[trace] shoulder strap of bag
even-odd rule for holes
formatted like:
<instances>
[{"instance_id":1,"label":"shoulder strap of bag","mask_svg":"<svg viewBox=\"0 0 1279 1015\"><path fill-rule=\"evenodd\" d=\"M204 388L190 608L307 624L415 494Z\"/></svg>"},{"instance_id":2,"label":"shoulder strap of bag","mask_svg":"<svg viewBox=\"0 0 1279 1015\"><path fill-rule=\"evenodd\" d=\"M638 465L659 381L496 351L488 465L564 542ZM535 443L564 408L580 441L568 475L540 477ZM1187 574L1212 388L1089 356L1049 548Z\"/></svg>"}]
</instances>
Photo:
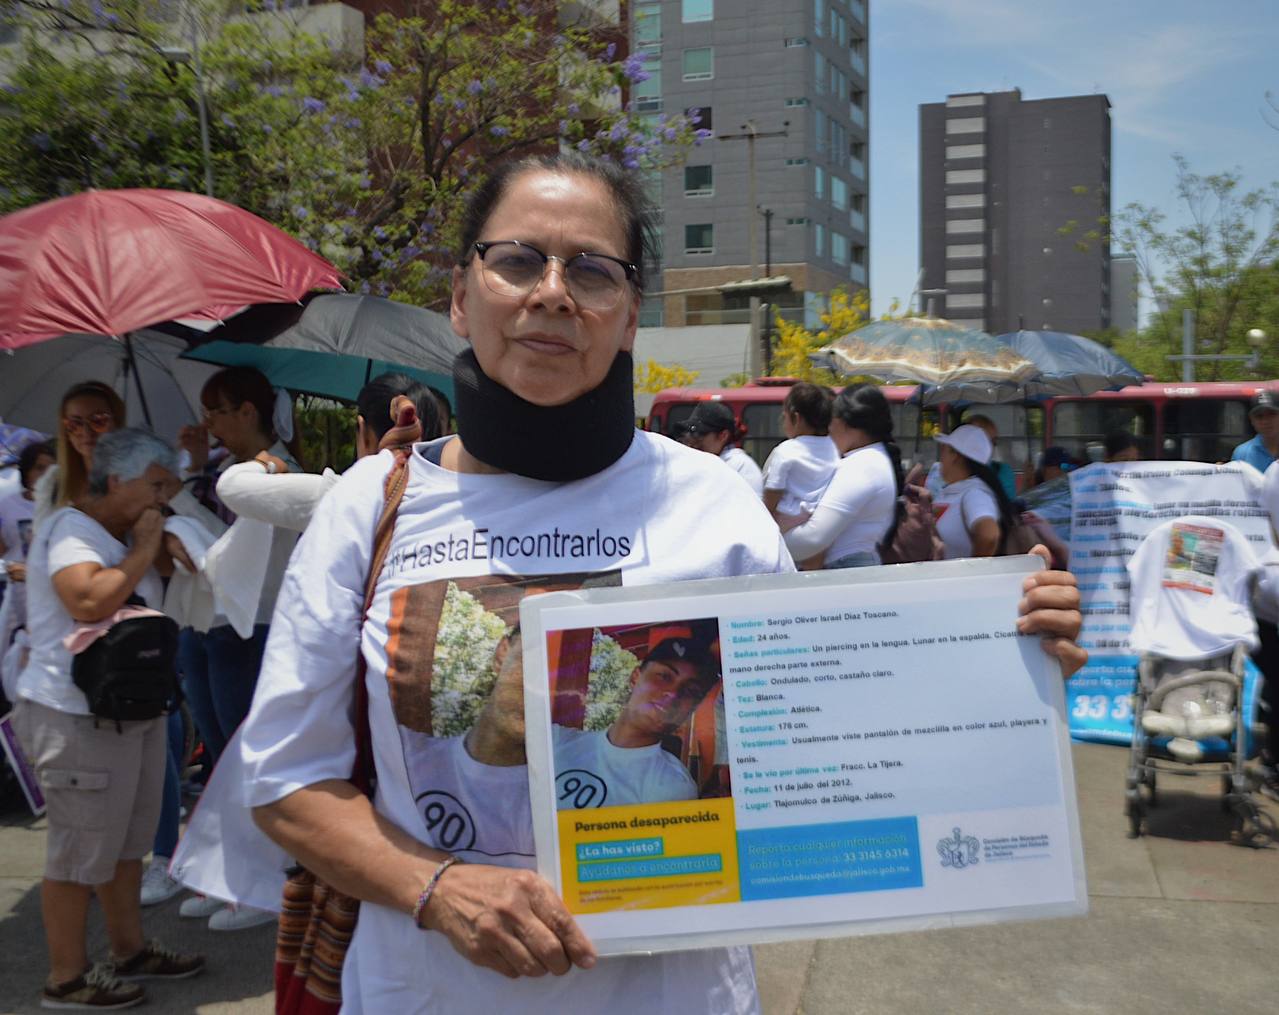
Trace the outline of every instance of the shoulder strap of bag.
<instances>
[{"instance_id":1,"label":"shoulder strap of bag","mask_svg":"<svg viewBox=\"0 0 1279 1015\"><path fill-rule=\"evenodd\" d=\"M362 630L375 594L379 574L383 566L393 538L397 513L407 486L409 450L401 448L395 450L395 462L385 481L385 504L375 530L372 555L366 580L365 593L360 626ZM374 780L368 692L365 679L366 664L361 647L357 644L357 663L355 677L355 717L356 755L351 778L352 783L366 795L372 796Z\"/></svg>"}]
</instances>

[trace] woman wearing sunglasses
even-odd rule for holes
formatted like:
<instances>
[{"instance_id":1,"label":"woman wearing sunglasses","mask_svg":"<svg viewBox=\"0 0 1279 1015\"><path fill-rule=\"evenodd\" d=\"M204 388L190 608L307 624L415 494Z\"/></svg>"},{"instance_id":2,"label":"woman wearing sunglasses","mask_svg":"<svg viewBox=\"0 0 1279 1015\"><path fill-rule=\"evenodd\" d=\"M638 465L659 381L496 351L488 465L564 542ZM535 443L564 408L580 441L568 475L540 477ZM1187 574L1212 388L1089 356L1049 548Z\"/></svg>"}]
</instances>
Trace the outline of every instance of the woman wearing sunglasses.
<instances>
[{"instance_id":1,"label":"woman wearing sunglasses","mask_svg":"<svg viewBox=\"0 0 1279 1015\"><path fill-rule=\"evenodd\" d=\"M35 487L33 525L37 529L52 510L65 506L82 497L86 491L95 446L102 435L123 427L126 422L126 408L119 395L106 384L94 380L73 385L63 396L60 407L56 440L57 464L45 472Z\"/></svg>"}]
</instances>

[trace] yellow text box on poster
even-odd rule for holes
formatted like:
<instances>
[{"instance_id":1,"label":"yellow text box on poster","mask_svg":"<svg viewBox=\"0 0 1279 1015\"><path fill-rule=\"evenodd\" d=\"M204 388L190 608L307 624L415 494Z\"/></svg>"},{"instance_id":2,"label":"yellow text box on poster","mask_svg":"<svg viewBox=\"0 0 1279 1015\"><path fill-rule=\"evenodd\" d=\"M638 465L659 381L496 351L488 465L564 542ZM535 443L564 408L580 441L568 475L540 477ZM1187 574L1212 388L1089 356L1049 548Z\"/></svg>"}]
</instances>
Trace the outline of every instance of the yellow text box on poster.
<instances>
[{"instance_id":1,"label":"yellow text box on poster","mask_svg":"<svg viewBox=\"0 0 1279 1015\"><path fill-rule=\"evenodd\" d=\"M558 812L560 859L565 902L572 913L590 913L736 902L740 900L733 799L729 798L708 799Z\"/></svg>"}]
</instances>

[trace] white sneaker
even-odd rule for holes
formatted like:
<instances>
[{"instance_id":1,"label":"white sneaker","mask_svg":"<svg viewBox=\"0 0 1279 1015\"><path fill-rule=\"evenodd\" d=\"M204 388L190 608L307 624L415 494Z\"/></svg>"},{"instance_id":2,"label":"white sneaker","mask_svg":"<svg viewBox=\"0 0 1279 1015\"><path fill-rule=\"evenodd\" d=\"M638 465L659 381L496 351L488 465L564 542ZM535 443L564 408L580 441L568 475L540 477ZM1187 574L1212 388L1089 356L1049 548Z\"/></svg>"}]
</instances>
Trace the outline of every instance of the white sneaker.
<instances>
[{"instance_id":1,"label":"white sneaker","mask_svg":"<svg viewBox=\"0 0 1279 1015\"><path fill-rule=\"evenodd\" d=\"M227 903L207 896L195 895L183 901L179 909L179 916L185 918L192 918L203 919L208 918L222 909Z\"/></svg>"},{"instance_id":2,"label":"white sneaker","mask_svg":"<svg viewBox=\"0 0 1279 1015\"><path fill-rule=\"evenodd\" d=\"M277 921L276 913L248 907L239 907L228 905L212 915L208 925L210 930L219 931L232 931L244 929Z\"/></svg>"},{"instance_id":3,"label":"white sneaker","mask_svg":"<svg viewBox=\"0 0 1279 1015\"><path fill-rule=\"evenodd\" d=\"M154 856L142 877L140 901L142 906L151 906L164 902L183 891L181 884L168 876L170 857Z\"/></svg>"}]
</instances>

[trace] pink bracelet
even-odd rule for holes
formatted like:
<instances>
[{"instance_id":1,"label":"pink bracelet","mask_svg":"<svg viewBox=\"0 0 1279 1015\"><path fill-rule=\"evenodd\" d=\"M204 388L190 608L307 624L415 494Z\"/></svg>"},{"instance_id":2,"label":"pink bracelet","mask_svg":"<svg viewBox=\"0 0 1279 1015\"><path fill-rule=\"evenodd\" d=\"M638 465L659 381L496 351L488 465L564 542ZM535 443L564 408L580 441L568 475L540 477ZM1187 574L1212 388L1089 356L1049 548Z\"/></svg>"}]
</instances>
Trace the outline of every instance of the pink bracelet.
<instances>
[{"instance_id":1,"label":"pink bracelet","mask_svg":"<svg viewBox=\"0 0 1279 1015\"><path fill-rule=\"evenodd\" d=\"M460 857L450 856L439 864L422 890L412 910L412 920L421 929L421 917L441 877L446 870L453 865L461 862Z\"/></svg>"}]
</instances>

